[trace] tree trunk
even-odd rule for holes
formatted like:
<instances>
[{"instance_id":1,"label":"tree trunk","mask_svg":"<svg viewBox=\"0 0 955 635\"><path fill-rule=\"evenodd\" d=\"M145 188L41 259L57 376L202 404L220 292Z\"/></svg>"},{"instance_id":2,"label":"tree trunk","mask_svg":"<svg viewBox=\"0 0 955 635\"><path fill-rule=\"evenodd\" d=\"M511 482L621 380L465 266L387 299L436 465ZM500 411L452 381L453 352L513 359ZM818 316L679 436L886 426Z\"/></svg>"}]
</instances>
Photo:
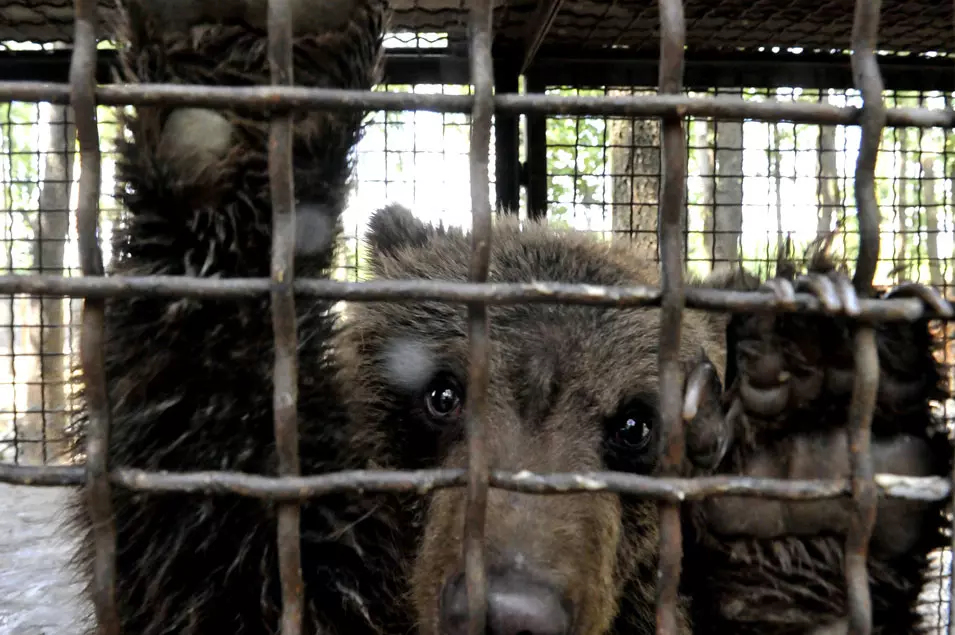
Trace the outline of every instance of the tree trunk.
<instances>
[{"instance_id":1,"label":"tree trunk","mask_svg":"<svg viewBox=\"0 0 955 635\"><path fill-rule=\"evenodd\" d=\"M907 174L909 155L910 135L903 129L896 131L897 145L897 172L896 176L898 188L893 256L893 268L897 282L906 279L909 266L907 254L908 246L908 229L906 220L913 202Z\"/></svg>"},{"instance_id":2,"label":"tree trunk","mask_svg":"<svg viewBox=\"0 0 955 635\"><path fill-rule=\"evenodd\" d=\"M620 120L609 121L611 143L610 164L612 179L612 226L614 239L628 239L632 241L639 258L654 261L658 260L657 227L661 167L660 158L660 137L659 122L654 119L640 119Z\"/></svg>"},{"instance_id":3,"label":"tree trunk","mask_svg":"<svg viewBox=\"0 0 955 635\"><path fill-rule=\"evenodd\" d=\"M928 260L930 275L930 284L941 291L945 282L942 271L942 262L939 256L938 244L939 224L938 213L939 209L936 191L936 178L934 158L928 155L923 155L921 162L922 170L922 177L925 183L923 187L923 197L922 204L926 211L926 252Z\"/></svg>"},{"instance_id":4,"label":"tree trunk","mask_svg":"<svg viewBox=\"0 0 955 635\"><path fill-rule=\"evenodd\" d=\"M739 264L741 257L739 244L742 232L743 176L743 122L720 121L715 123L716 131L716 173L715 192L713 260L714 266L722 263Z\"/></svg>"},{"instance_id":5,"label":"tree trunk","mask_svg":"<svg viewBox=\"0 0 955 635\"><path fill-rule=\"evenodd\" d=\"M697 150L699 174L703 180L700 204L703 231L704 259L712 264L713 258L713 247L715 210L714 189L715 184L714 169L714 152L712 148L712 127L707 121L696 121L695 126L700 131L696 142L696 146L703 149Z\"/></svg>"},{"instance_id":6,"label":"tree trunk","mask_svg":"<svg viewBox=\"0 0 955 635\"><path fill-rule=\"evenodd\" d=\"M66 443L65 439L68 422L67 373L69 367L65 345L68 326L65 320L64 298L34 298L32 310L37 319L30 335L31 348L39 358L28 388L28 415L22 423L23 437L43 443L26 443L23 459L27 463L59 462L65 457ZM33 264L41 274L64 275L64 249L69 233L70 205L76 132L71 107L55 105L49 107L49 134L47 146L43 148L45 171L41 185L37 218L34 224L34 239L32 247Z\"/></svg>"},{"instance_id":7,"label":"tree trunk","mask_svg":"<svg viewBox=\"0 0 955 635\"><path fill-rule=\"evenodd\" d=\"M775 196L776 243L777 254L782 251L784 243L783 236L782 188L781 161L781 146L779 129L778 125L773 125L771 157L770 162L770 168L771 174L774 180Z\"/></svg>"},{"instance_id":8,"label":"tree trunk","mask_svg":"<svg viewBox=\"0 0 955 635\"><path fill-rule=\"evenodd\" d=\"M841 198L839 187L835 144L836 132L836 126L821 126L819 136L819 143L818 168L819 178L817 184L817 238L832 230L833 213L840 204Z\"/></svg>"}]
</instances>

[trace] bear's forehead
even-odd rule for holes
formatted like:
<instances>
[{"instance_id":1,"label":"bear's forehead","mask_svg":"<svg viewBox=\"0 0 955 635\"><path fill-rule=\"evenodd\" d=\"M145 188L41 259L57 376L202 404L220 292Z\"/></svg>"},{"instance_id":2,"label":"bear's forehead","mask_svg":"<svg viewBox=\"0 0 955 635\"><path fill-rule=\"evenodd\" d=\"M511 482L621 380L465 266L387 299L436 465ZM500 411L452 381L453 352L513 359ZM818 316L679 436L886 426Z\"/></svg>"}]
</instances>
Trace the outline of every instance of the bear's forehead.
<instances>
[{"instance_id":1,"label":"bear's forehead","mask_svg":"<svg viewBox=\"0 0 955 635\"><path fill-rule=\"evenodd\" d=\"M519 231L510 223L496 229L491 248L489 271L489 282L556 282L601 285L652 284L657 277L657 264L639 259L626 243L605 241L580 233L549 231L540 227ZM458 234L434 236L423 245L408 248L392 256L382 258L381 276L392 279L411 278L440 280L467 281L469 274L471 245L469 239Z\"/></svg>"},{"instance_id":2,"label":"bear's forehead","mask_svg":"<svg viewBox=\"0 0 955 635\"><path fill-rule=\"evenodd\" d=\"M606 309L541 304L537 305L495 306L490 308L490 381L501 402L510 403L527 416L540 418L559 406L581 414L585 411L606 414L613 412L622 400L656 393L657 319L647 311ZM403 310L384 304L367 307L371 312L377 308L390 314L376 316L374 332L364 332L366 351L378 360L390 380L413 390L423 389L438 372L450 372L464 381L468 375L469 361L468 319L467 308L439 303L406 305Z\"/></svg>"},{"instance_id":3,"label":"bear's forehead","mask_svg":"<svg viewBox=\"0 0 955 635\"><path fill-rule=\"evenodd\" d=\"M549 399L570 393L601 408L630 393L652 391L655 386L659 310L633 307L626 309L549 303L493 305L489 306L492 383L532 399ZM627 254L624 247L586 237L544 231L514 232L498 231L492 246L489 282L559 282L601 285L652 283L655 265L642 265ZM438 302L378 303L361 306L357 322L368 339L365 346L378 349L376 356L397 367L406 368L410 360L419 360L427 368L445 368L466 376L469 355L467 307ZM377 268L380 278L468 281L470 244L467 238L452 235L435 237L427 243L380 259Z\"/></svg>"}]
</instances>

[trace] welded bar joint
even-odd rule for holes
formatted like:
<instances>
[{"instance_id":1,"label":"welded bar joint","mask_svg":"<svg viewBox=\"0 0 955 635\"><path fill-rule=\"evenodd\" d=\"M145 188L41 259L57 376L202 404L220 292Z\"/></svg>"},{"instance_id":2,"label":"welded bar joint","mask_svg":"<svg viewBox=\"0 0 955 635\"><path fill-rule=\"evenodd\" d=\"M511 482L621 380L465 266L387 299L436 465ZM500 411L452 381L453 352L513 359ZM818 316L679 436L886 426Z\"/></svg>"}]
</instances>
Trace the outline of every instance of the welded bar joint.
<instances>
[{"instance_id":1,"label":"welded bar joint","mask_svg":"<svg viewBox=\"0 0 955 635\"><path fill-rule=\"evenodd\" d=\"M661 133L661 167L662 171L658 226L661 268L661 301L658 364L660 392L660 418L663 442L662 474L671 476L678 471L684 460L685 446L681 415L682 371L679 358L684 294L682 271L683 236L682 225L686 171L686 147L682 115L670 114L662 118ZM660 529L657 586L656 629L657 635L674 635L678 632L677 615L678 590L681 572L682 538L679 502L664 502L660 507ZM659 94L678 95L682 90L684 60L685 24L682 0L659 0L660 38Z\"/></svg>"},{"instance_id":2,"label":"welded bar joint","mask_svg":"<svg viewBox=\"0 0 955 635\"><path fill-rule=\"evenodd\" d=\"M85 385L88 422L85 436L86 446L86 493L94 545L92 592L98 633L102 635L120 635L120 626L116 600L116 558L117 538L113 515L108 456L111 415L104 361L104 299L86 299L83 306L80 348L81 366ZM95 94L97 0L75 0L75 37L70 72L70 100L73 106L80 152L79 198L77 208L77 226L80 265L84 276L104 276L103 258L98 239L101 160Z\"/></svg>"},{"instance_id":3,"label":"welded bar joint","mask_svg":"<svg viewBox=\"0 0 955 635\"><path fill-rule=\"evenodd\" d=\"M874 526L878 499L870 446L871 425L877 398L880 371L875 331L871 324L857 323L854 328L854 356L855 378L849 412L849 442L852 490L855 513L845 540L845 575L847 586L848 616L848 631L850 635L869 635L872 631L872 611L867 564L869 542ZM857 295L871 296L873 278L879 255L879 212L875 189L875 170L886 114L883 98L883 85L875 52L877 42L881 0L856 0L852 37L851 63L854 82L862 95L860 146L856 167L855 182L860 244L853 284Z\"/></svg>"},{"instance_id":4,"label":"welded bar joint","mask_svg":"<svg viewBox=\"0 0 955 635\"><path fill-rule=\"evenodd\" d=\"M486 428L490 354L489 328L486 304L474 302L468 305L470 357L468 395L468 458L464 545L464 554L469 635L485 635L487 587L484 538L489 484L489 469L486 445ZM493 62L491 54L492 28L492 13L491 0L471 0L469 22L470 66L474 95L471 116L469 159L472 212L472 249L469 278L476 283L485 283L488 277L490 258L492 223L490 202L489 159L492 117L494 108L493 95Z\"/></svg>"},{"instance_id":5,"label":"welded bar joint","mask_svg":"<svg viewBox=\"0 0 955 635\"><path fill-rule=\"evenodd\" d=\"M476 95L451 95L282 86L221 87L143 83L101 86L96 91L97 103L101 105L196 107L219 109L240 107L264 110L286 109L371 110L398 111L417 110L447 113L471 113ZM500 94L493 98L494 111L504 114L528 114L557 116L676 117L714 118L718 120L784 122L826 125L860 125L862 109L851 106L842 107L814 102L745 101L736 97L667 95L582 96L529 94ZM62 104L69 102L70 85L39 82L0 82L0 101L23 101ZM949 110L918 108L894 108L886 110L886 125L896 127L955 128L955 113Z\"/></svg>"},{"instance_id":6,"label":"welded bar joint","mask_svg":"<svg viewBox=\"0 0 955 635\"><path fill-rule=\"evenodd\" d=\"M274 112L270 127L268 159L272 207L271 306L274 340L273 410L279 476L294 477L300 474L297 420L298 385L297 332L293 290L294 268L295 208L292 157L292 121L289 111ZM302 628L304 605L304 584L301 566L300 501L285 501L278 508L277 527L278 556L282 598L281 635L300 635ZM268 56L273 86L287 86L293 84L292 22L290 0L268 0Z\"/></svg>"}]
</instances>

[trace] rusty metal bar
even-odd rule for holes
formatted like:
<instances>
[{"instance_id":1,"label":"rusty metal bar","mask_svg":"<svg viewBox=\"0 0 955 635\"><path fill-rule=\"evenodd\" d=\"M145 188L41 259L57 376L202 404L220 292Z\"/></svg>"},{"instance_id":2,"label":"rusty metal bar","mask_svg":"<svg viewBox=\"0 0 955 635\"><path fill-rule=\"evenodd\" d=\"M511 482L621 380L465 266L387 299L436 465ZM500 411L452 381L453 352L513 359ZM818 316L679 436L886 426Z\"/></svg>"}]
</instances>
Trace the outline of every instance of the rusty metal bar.
<instances>
[{"instance_id":1,"label":"rusty metal bar","mask_svg":"<svg viewBox=\"0 0 955 635\"><path fill-rule=\"evenodd\" d=\"M849 635L869 635L872 630L872 615L867 564L869 540L874 527L878 498L870 449L871 424L877 397L879 374L879 362L875 331L871 325L863 325L858 328L854 336L854 353L855 377L849 413L850 462L852 476L850 481L856 513L846 537L845 572L848 594Z\"/></svg>"},{"instance_id":2,"label":"rusty metal bar","mask_svg":"<svg viewBox=\"0 0 955 635\"><path fill-rule=\"evenodd\" d=\"M110 474L111 483L132 491L218 495L226 494L275 501L304 500L344 491L427 493L439 489L465 486L466 470L374 471L347 471L304 477L270 477L223 471L181 473L155 472L120 468ZM851 495L851 479L798 480L721 476L691 479L643 476L619 472L567 473L539 474L491 470L489 482L491 487L520 492L553 495L593 492L609 492L674 502L729 495L784 500L827 500ZM877 473L875 480L880 497L931 502L945 500L955 489L947 477L913 477ZM86 480L84 468L71 466L27 466L0 464L0 483L54 487L82 485Z\"/></svg>"},{"instance_id":3,"label":"rusty metal bar","mask_svg":"<svg viewBox=\"0 0 955 635\"><path fill-rule=\"evenodd\" d=\"M489 381L490 343L487 304L474 302L468 305L470 357L467 397L468 409L468 447L467 491L464 534L464 553L469 635L484 635L486 628L487 588L484 540L489 482L489 469L486 445L487 394ZM485 283L488 278L492 233L492 213L490 202L489 160L492 119L494 108L493 96L492 23L493 11L490 0L471 0L469 19L470 66L474 95L470 124L469 173L472 210L472 249L469 276L474 283Z\"/></svg>"},{"instance_id":4,"label":"rusty metal bar","mask_svg":"<svg viewBox=\"0 0 955 635\"><path fill-rule=\"evenodd\" d=\"M661 270L661 301L658 363L660 402L660 422L664 449L660 472L665 476L677 473L684 461L685 447L682 418L682 371L679 357L684 300L683 263L683 222L687 153L683 117L678 115L664 116L661 125L661 179L658 220ZM679 502L665 502L660 505L659 552L657 584L656 631L658 635L677 635L677 607L682 555L682 537ZM682 0L659 0L660 39L659 93L676 95L682 92L685 40L685 20Z\"/></svg>"},{"instance_id":5,"label":"rusty metal bar","mask_svg":"<svg viewBox=\"0 0 955 635\"><path fill-rule=\"evenodd\" d=\"M104 85L96 89L97 104L106 105L155 105L224 108L247 107L267 110L281 108L345 110L363 109L393 111L417 110L453 113L468 113L473 111L475 96L384 92L339 89L271 86L238 87L149 84ZM749 120L827 125L860 125L862 112L858 107L840 107L814 102L745 101L731 97L691 97L680 95L567 96L528 93L496 95L493 99L494 111L506 114L537 114L583 116L656 117L710 117L720 120ZM69 102L69 85L38 82L0 82L0 101L40 101L63 104ZM955 115L952 111L915 108L893 108L886 111L886 126L955 128Z\"/></svg>"},{"instance_id":6,"label":"rusty metal bar","mask_svg":"<svg viewBox=\"0 0 955 635\"><path fill-rule=\"evenodd\" d=\"M878 497L874 480L874 471L870 447L871 425L877 398L880 371L875 329L871 324L860 323L855 326L854 341L855 378L849 412L849 438L852 494L856 512L845 540L845 571L848 605L848 631L850 635L869 635L872 631L872 612L867 563L869 542L875 522ZM875 170L882 133L887 118L883 98L884 89L875 52L878 34L881 0L856 0L852 37L851 65L855 84L862 94L861 132L855 179L860 245L853 285L858 296L871 295L873 277L878 262L880 238L879 231L880 216L875 191Z\"/></svg>"},{"instance_id":7,"label":"rusty metal bar","mask_svg":"<svg viewBox=\"0 0 955 635\"><path fill-rule=\"evenodd\" d=\"M4 463L0 463L0 483L29 486L46 487L58 487L82 485L86 484L86 468L82 465L69 466L51 465L20 465Z\"/></svg>"},{"instance_id":8,"label":"rusty metal bar","mask_svg":"<svg viewBox=\"0 0 955 635\"><path fill-rule=\"evenodd\" d=\"M950 555L948 571L948 610L947 612L948 622L946 630L950 635L955 634L955 513L953 513L951 520L951 537L949 545L950 551ZM955 1L952 1L952 21L953 33L955 33ZM955 512L955 488L953 488L951 495L951 509ZM944 556L940 555L940 561L941 575L944 576ZM955 480L955 463L953 463L952 470L950 477ZM955 115L955 109L949 108L949 114ZM950 100L946 99L946 107L950 104Z\"/></svg>"},{"instance_id":9,"label":"rusty metal bar","mask_svg":"<svg viewBox=\"0 0 955 635\"><path fill-rule=\"evenodd\" d=\"M394 301L399 302L438 301L465 303L474 302L503 305L519 303L555 303L621 307L658 306L661 300L660 288L646 285L609 286L557 283L464 283L426 280L375 280L360 282L344 282L302 278L290 283L296 293L319 298L360 302ZM69 278L48 274L0 276L0 293L93 298L120 297L175 297L241 299L269 293L272 287L270 279L258 278L209 279L173 276L114 276L103 278ZM795 313L843 315L842 307L830 309L814 296L804 293L795 293L791 302L778 299L769 292L728 290L690 287L684 290L687 308L712 311ZM935 302L928 304L917 298L860 298L858 319L882 322L915 321L921 319L951 319L955 313L952 303L939 296Z\"/></svg>"},{"instance_id":10,"label":"rusty metal bar","mask_svg":"<svg viewBox=\"0 0 955 635\"><path fill-rule=\"evenodd\" d=\"M884 89L875 52L876 48L881 0L856 0L851 62L854 80L857 88L861 93L863 101L859 122L861 127L859 154L857 160L855 178L860 240L859 257L853 283L858 293L865 295L870 289L878 260L880 239L879 232L880 217L875 192L875 168L883 129L886 124L886 111L883 100Z\"/></svg>"},{"instance_id":11,"label":"rusty metal bar","mask_svg":"<svg viewBox=\"0 0 955 635\"><path fill-rule=\"evenodd\" d=\"M298 346L293 282L294 276L295 210L292 154L292 119L288 110L274 115L270 125L268 157L272 210L271 307L274 340L273 411L279 476L296 478L300 473L297 411L298 393ZM301 566L300 501L284 501L277 511L278 558L282 598L281 635L299 635L302 630L304 607L304 584ZM273 86L288 86L293 84L293 30L290 0L268 0L267 14L268 40L267 52Z\"/></svg>"},{"instance_id":12,"label":"rusty metal bar","mask_svg":"<svg viewBox=\"0 0 955 635\"><path fill-rule=\"evenodd\" d=\"M86 492L94 546L92 593L98 633L102 635L120 635L120 626L116 600L116 532L113 517L110 480L108 470L108 455L111 414L103 355L104 329L104 300L89 298L84 301L80 345L81 366L85 385L88 422L85 436L86 446ZM79 195L77 209L77 227L80 265L84 276L104 276L103 258L99 243L99 202L101 174L101 159L95 97L97 0L75 0L75 41L70 71L70 100L73 106L80 151Z\"/></svg>"}]
</instances>

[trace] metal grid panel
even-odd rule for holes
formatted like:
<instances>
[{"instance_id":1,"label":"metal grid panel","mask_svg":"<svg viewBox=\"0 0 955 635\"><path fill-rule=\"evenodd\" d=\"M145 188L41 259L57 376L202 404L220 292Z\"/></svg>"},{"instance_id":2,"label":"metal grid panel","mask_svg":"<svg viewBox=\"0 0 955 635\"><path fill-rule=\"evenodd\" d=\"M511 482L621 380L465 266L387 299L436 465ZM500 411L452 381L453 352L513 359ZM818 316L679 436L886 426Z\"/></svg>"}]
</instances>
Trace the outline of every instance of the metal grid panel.
<instances>
[{"instance_id":1,"label":"metal grid panel","mask_svg":"<svg viewBox=\"0 0 955 635\"><path fill-rule=\"evenodd\" d=\"M858 141L857 127L753 121L722 121L707 117L689 117L686 143L689 159L685 214L689 268L702 276L717 267L737 263L766 276L775 261L780 242L789 239L803 246L824 232L840 228L835 248L852 260L858 255L857 217L852 176ZM559 116L546 118L546 211L551 222L600 233L607 239L627 239L638 244L640 257L656 261L656 208L661 171L658 121L643 118ZM875 180L883 213L876 283L885 286L909 280L923 281L950 295L955 269L950 238L952 197L949 185L955 166L952 144L944 128L891 127L883 135ZM817 103L856 107L862 100L855 90L775 89L748 88L686 93L689 97L741 95L746 102ZM953 96L936 91L885 91L884 98L891 107L945 110ZM595 91L556 86L547 88L547 94L590 97L648 94L648 88L609 87ZM738 217L719 227L712 223L735 212Z\"/></svg>"},{"instance_id":2,"label":"metal grid panel","mask_svg":"<svg viewBox=\"0 0 955 635\"><path fill-rule=\"evenodd\" d=\"M450 286L401 283L361 287L329 283L295 284L291 279L288 223L295 217L290 197L286 193L288 166L276 162L290 123L278 116L273 126L272 185L277 225L273 250L273 283L239 282L230 292L288 294L292 288L334 297L393 299L415 297L463 300L469 303L473 399L469 430L470 463L467 473L417 475L325 475L313 478L258 479L235 474L162 476L121 471L109 474L105 450L109 432L109 409L102 368L102 306L104 294L124 288L127 293L152 285L152 293L193 293L222 295L222 282L102 282L103 260L97 239L100 156L95 114L96 92L93 79L95 63L95 3L76 1L76 41L70 85L57 99L68 97L76 112L81 164L78 223L83 285L52 283L50 277L1 281L5 291L33 290L85 296L80 355L87 383L90 424L85 471L45 469L10 471L19 481L86 481L96 543L95 604L101 632L118 633L114 594L115 535L110 523L110 486L117 485L138 490L217 491L228 489L249 495L283 499L293 511L300 496L344 487L385 490L467 483L468 489L467 574L471 633L483 631L484 598L482 522L488 486L503 485L522 491L626 491L651 495L663 501L657 632L673 632L680 552L678 507L665 506L700 495L749 491L816 499L851 492L857 508L856 522L847 537L846 575L850 593L850 633L870 633L871 619L865 563L877 492L867 445L878 373L873 327L863 321L856 328L856 378L850 410L852 479L826 487L815 484L777 484L739 479L687 483L676 479L634 479L611 475L584 483L573 475L528 477L489 474L483 456L482 388L486 388L487 301L527 300L534 285L502 285L481 291L473 284ZM739 105L661 97L654 100L607 100L609 110L663 116L662 164L664 185L660 203L663 289L624 293L611 290L537 285L539 301L589 300L598 304L659 303L672 319L661 319L661 387L664 425L669 426L666 463L672 467L682 458L683 448L678 432L679 386L668 343L677 338L683 305L738 310L761 306L784 310L826 311L826 306L805 296L789 304L764 293L732 295L722 292L683 293L680 220L683 204L686 153L682 130L684 115L696 113L736 117L748 111ZM874 165L883 126L892 119L885 110L874 50L879 4L859 1L853 31L853 66L863 98L862 110L817 111L818 120L835 124L848 117L861 126L860 150L856 166L856 195L861 238L854 285L861 292L871 285L879 250ZM492 110L509 102L515 111L533 106L534 97L492 98L490 46L491 8L487 1L472 2L471 50L473 98L430 102L472 110L471 164L473 255L471 279L478 284L486 280L491 210L486 176ZM676 0L661 0L661 93L680 91L685 33L683 7ZM951 306L919 293L919 297L860 302L856 316L907 319L951 313ZM279 536L283 556L283 633L300 632L301 585L295 584L297 525ZM287 4L272 0L269 6L273 84L290 79L287 52L290 31ZM284 367L278 354L276 390L276 431L280 446L295 431L289 424L288 378L294 374L294 360ZM402 103L332 90L312 101L306 91L291 91L298 102L352 107ZM140 92L144 101L178 94L180 103L197 98L195 88ZM537 99L537 108L568 112L589 104ZM270 90L249 91L248 101L280 102ZM933 116L895 112L896 120L927 123ZM278 334L280 348L294 343L294 332ZM285 472L294 472L293 449L284 455ZM113 96L118 99L136 92L122 89ZM287 313L278 301L274 318ZM204 91L213 101L229 97ZM804 109L790 109L790 116L805 114ZM415 99L403 103L415 105L429 100Z\"/></svg>"},{"instance_id":3,"label":"metal grid panel","mask_svg":"<svg viewBox=\"0 0 955 635\"><path fill-rule=\"evenodd\" d=\"M468 186L469 115L465 113L432 113L420 111L378 111L370 115L365 134L357 149L356 186L344 216L343 244L333 276L336 280L356 282L368 276L363 233L369 214L382 200L399 201L413 208L419 216L460 225L470 224L467 196L449 197L446 192L464 192ZM0 330L4 397L0 403L0 464L38 465L56 464L69 459L64 428L77 408L74 383L69 380L69 371L79 364L80 298L40 298L24 294L4 297ZM3 132L0 190L5 202L0 208L6 220L0 249L6 275L40 274L75 278L80 275L74 222L78 170L72 168L65 184L55 171L63 161L75 163L75 150L63 151L65 137L75 136L75 129L64 130L55 118L70 110L46 103L14 102L0 106L0 128ZM106 266L112 261L111 238L113 228L126 214L115 197L114 163L117 157L113 141L119 132L116 107L99 106L98 119L103 164L99 222ZM403 93L469 95L470 86L445 84L382 84L375 89ZM390 45L409 44L404 37L386 38ZM446 174L444 180L434 178L439 173ZM496 197L492 186L491 205Z\"/></svg>"},{"instance_id":4,"label":"metal grid panel","mask_svg":"<svg viewBox=\"0 0 955 635\"><path fill-rule=\"evenodd\" d=\"M689 271L702 276L717 267L740 264L764 277L772 274L778 253L787 239L795 242L797 252L824 233L840 227L833 249L853 262L858 256L858 218L852 178L859 140L857 127L721 120L690 117L686 142L689 158L684 217L687 251L684 255ZM639 258L658 262L657 206L661 178L660 127L657 120L613 117L560 116L547 118L545 205L549 221L600 234L604 239L630 241ZM878 167L873 180L883 204L875 283L885 288L909 279L930 284L948 298L955 297L955 210L950 189L955 167L951 136L946 128L886 128L880 142ZM951 578L951 550L933 554L933 577L923 592L920 610L932 632L945 632L949 622L947 593ZM742 96L745 100L859 105L863 99L856 90L757 89L713 90L709 94ZM949 109L953 95L936 91L884 91L885 103L891 107ZM938 323L939 345L937 355L949 386L955 387L955 331L950 324ZM548 94L588 96L648 95L650 87L614 87L586 90L556 86L547 88ZM937 403L948 426L955 427L955 403Z\"/></svg>"},{"instance_id":5,"label":"metal grid panel","mask_svg":"<svg viewBox=\"0 0 955 635\"><path fill-rule=\"evenodd\" d=\"M2 243L3 272L9 276L34 273L71 278L80 275L75 221L78 178L75 124L71 108L52 104L11 101L0 105L0 145L3 156L0 169L0 206L5 218ZM3 343L0 350L3 360L3 396L0 408L0 462L19 464L57 464L69 459L68 423L76 410L76 387L70 376L79 363L79 329L82 300L73 298L8 295L3 300ZM121 212L113 194L113 142L119 131L114 107L97 107L103 162L100 204L101 215L100 232L108 237Z\"/></svg>"}]
</instances>

